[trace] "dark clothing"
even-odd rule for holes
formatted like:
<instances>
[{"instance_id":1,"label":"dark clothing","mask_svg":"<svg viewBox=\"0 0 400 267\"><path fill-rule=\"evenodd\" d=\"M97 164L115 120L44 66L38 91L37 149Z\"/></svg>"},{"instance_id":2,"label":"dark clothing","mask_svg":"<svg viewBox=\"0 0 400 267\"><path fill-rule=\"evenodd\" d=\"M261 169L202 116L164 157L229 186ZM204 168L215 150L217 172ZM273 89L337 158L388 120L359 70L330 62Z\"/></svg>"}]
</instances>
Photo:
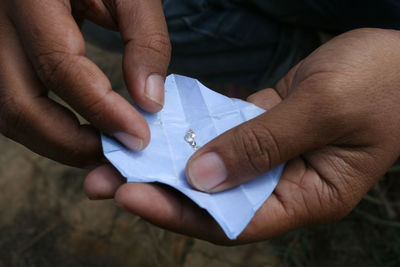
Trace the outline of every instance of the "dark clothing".
<instances>
[{"instance_id":1,"label":"dark clothing","mask_svg":"<svg viewBox=\"0 0 400 267\"><path fill-rule=\"evenodd\" d=\"M240 83L254 89L258 89L273 86L293 65L306 56L320 44L318 32L323 31L338 34L355 28L370 27L400 29L400 0L267 0L164 0L163 5L173 48L173 52L170 68L172 72L198 78L204 81L216 83ZM122 47L120 43L113 45Z\"/></svg>"}]
</instances>

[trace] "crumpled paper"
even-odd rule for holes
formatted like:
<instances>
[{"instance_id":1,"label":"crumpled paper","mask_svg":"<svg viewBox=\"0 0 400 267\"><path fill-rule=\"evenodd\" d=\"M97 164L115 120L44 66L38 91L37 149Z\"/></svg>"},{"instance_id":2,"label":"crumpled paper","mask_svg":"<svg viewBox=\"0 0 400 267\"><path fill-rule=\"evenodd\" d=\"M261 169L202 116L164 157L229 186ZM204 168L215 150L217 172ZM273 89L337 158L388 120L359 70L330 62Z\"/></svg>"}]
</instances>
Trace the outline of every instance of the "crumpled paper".
<instances>
[{"instance_id":1,"label":"crumpled paper","mask_svg":"<svg viewBox=\"0 0 400 267\"><path fill-rule=\"evenodd\" d=\"M282 165L251 181L227 191L211 194L200 192L193 189L187 182L185 174L185 165L198 146L202 146L217 136L230 129L265 112L265 110L261 109L250 103L241 100L228 98L207 88L195 79L177 75L169 75L165 83L165 106L160 112L153 114L141 111L150 127L151 139L149 146L140 152L131 151L109 136L103 135L102 140L104 154L107 158L129 182L157 182L169 185L181 192L207 211L218 223L230 239L235 239L245 228L259 208L271 194L278 182L283 169ZM187 134L190 129L195 133L195 146L188 139Z\"/></svg>"}]
</instances>

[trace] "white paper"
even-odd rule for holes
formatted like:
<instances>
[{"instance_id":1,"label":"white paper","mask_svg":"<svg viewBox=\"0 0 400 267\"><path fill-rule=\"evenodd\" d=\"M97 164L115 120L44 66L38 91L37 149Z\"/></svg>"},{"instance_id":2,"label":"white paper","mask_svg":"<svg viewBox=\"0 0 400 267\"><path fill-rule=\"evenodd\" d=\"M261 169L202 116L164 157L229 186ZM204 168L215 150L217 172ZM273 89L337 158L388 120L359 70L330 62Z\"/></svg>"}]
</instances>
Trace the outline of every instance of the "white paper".
<instances>
[{"instance_id":1,"label":"white paper","mask_svg":"<svg viewBox=\"0 0 400 267\"><path fill-rule=\"evenodd\" d=\"M283 169L282 165L263 175L247 183L221 193L209 194L194 190L187 182L185 174L185 166L188 160L195 150L185 139L186 132L191 129L196 135L195 139L198 146L202 146L224 132L236 126L261 114L266 111L248 102L229 98L210 90L194 79L177 75L171 75L166 78L165 89L165 106L160 112L152 114L141 111L150 127L151 139L149 146L144 150L140 152L131 151L112 138L103 135L102 140L104 153L107 158L129 182L159 182L174 187L210 213L219 224L230 239L235 239L244 229L259 208L271 194L278 182Z\"/></svg>"}]
</instances>

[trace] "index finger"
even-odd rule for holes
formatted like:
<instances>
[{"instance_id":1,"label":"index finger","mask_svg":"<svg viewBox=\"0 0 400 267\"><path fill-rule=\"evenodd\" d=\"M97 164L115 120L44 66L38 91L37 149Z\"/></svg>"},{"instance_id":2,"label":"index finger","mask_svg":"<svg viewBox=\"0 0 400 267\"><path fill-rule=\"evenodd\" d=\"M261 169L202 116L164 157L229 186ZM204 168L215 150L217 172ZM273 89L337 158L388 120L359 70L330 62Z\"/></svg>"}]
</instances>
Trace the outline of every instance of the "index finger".
<instances>
[{"instance_id":1,"label":"index finger","mask_svg":"<svg viewBox=\"0 0 400 267\"><path fill-rule=\"evenodd\" d=\"M124 99L118 94L112 91L110 82L98 67L86 57L85 44L79 29L71 14L71 9L69 1L63 1L43 0L39 1L27 0L18 0L11 2L10 13L29 58L43 84L62 98L91 123L101 130L116 137L129 148L137 150L142 150L149 141L149 129L143 117Z\"/></svg>"},{"instance_id":2,"label":"index finger","mask_svg":"<svg viewBox=\"0 0 400 267\"><path fill-rule=\"evenodd\" d=\"M123 63L124 74L127 87L134 100L145 110L151 112L157 112L163 107L164 101L164 82L170 59L171 47L166 22L163 11L161 0L144 0L128 1L119 1L115 8L117 18L122 39L125 45Z\"/></svg>"}]
</instances>

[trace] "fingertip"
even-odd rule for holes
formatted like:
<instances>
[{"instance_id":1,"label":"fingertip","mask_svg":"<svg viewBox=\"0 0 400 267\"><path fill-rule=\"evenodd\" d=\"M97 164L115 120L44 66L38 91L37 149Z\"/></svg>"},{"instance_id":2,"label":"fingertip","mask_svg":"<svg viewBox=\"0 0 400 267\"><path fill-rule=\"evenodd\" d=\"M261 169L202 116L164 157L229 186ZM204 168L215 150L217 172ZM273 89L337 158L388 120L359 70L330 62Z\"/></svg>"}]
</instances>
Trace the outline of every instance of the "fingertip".
<instances>
[{"instance_id":1,"label":"fingertip","mask_svg":"<svg viewBox=\"0 0 400 267\"><path fill-rule=\"evenodd\" d=\"M186 169L186 174L188 183L194 188L200 191L205 192L212 193L216 192L221 191L220 187L226 179L228 174L226 167L222 159L217 153L213 152L209 152L191 159L188 163Z\"/></svg>"},{"instance_id":2,"label":"fingertip","mask_svg":"<svg viewBox=\"0 0 400 267\"><path fill-rule=\"evenodd\" d=\"M118 188L114 198L116 205L143 218L159 225L165 225L172 220L174 222L178 204L172 195L164 189L154 184L134 183L127 183Z\"/></svg>"},{"instance_id":3,"label":"fingertip","mask_svg":"<svg viewBox=\"0 0 400 267\"><path fill-rule=\"evenodd\" d=\"M125 183L125 178L123 178L117 170L110 165L103 165L98 167L90 172L87 176L84 182L83 189L88 198L92 200L96 200L113 198L115 193L119 187Z\"/></svg>"},{"instance_id":4,"label":"fingertip","mask_svg":"<svg viewBox=\"0 0 400 267\"><path fill-rule=\"evenodd\" d=\"M125 205L125 203L127 203L131 202L130 199L131 198L130 193L131 189L133 189L134 191L135 185L130 183L126 183L126 184L120 186L116 192L114 196L114 202L119 206L124 209L128 209L127 208Z\"/></svg>"},{"instance_id":5,"label":"fingertip","mask_svg":"<svg viewBox=\"0 0 400 267\"><path fill-rule=\"evenodd\" d=\"M227 238L222 230L206 211L202 209L190 200L179 195L165 187L156 184L128 183L121 186L117 191L114 198L116 205L128 211L133 213L154 224L172 231L204 239L221 244L227 242Z\"/></svg>"},{"instance_id":6,"label":"fingertip","mask_svg":"<svg viewBox=\"0 0 400 267\"><path fill-rule=\"evenodd\" d=\"M150 129L145 119L141 116L136 116L135 123L129 130L114 132L113 136L125 146L130 149L136 151L141 151L149 145L150 139ZM127 126L124 128L127 129Z\"/></svg>"},{"instance_id":7,"label":"fingertip","mask_svg":"<svg viewBox=\"0 0 400 267\"><path fill-rule=\"evenodd\" d=\"M139 106L144 110L151 113L155 113L160 111L164 107L165 91L165 85L164 87L165 80L165 76L158 74L151 74L146 78L142 78L139 75L133 76L127 80L128 90L129 88L130 93L138 106Z\"/></svg>"},{"instance_id":8,"label":"fingertip","mask_svg":"<svg viewBox=\"0 0 400 267\"><path fill-rule=\"evenodd\" d=\"M140 214L148 212L149 208L156 208L160 205L155 205L155 203L161 203L160 198L160 194L159 190L156 186L152 184L140 183L126 183L118 188L117 192L115 193L114 200L117 203L132 212Z\"/></svg>"},{"instance_id":9,"label":"fingertip","mask_svg":"<svg viewBox=\"0 0 400 267\"><path fill-rule=\"evenodd\" d=\"M123 132L118 132L114 134L114 137L118 140L124 145L128 148L136 151L140 151L144 149L145 144L143 140L143 139L140 138Z\"/></svg>"}]
</instances>

